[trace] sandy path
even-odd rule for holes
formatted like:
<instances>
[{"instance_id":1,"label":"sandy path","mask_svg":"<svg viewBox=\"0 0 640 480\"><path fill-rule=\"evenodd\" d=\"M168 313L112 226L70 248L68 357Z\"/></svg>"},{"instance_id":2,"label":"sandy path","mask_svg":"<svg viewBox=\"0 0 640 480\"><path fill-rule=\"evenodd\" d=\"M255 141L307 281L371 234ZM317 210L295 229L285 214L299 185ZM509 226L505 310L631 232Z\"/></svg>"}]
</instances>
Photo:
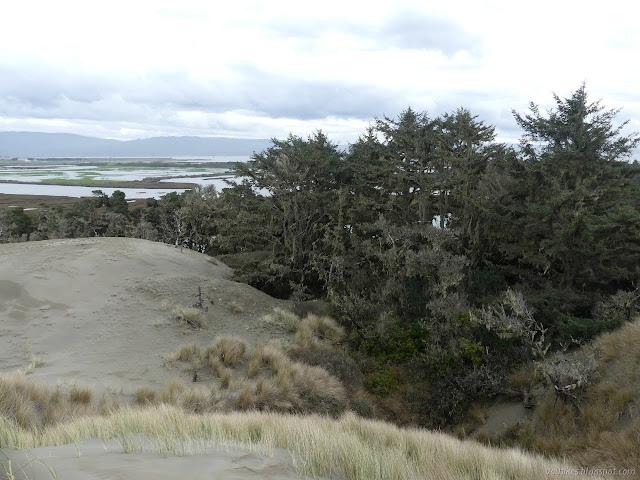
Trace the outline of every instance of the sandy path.
<instances>
[{"instance_id":1,"label":"sandy path","mask_svg":"<svg viewBox=\"0 0 640 480\"><path fill-rule=\"evenodd\" d=\"M28 378L45 381L50 385L75 383L94 388L97 395L107 392L131 394L141 385L160 387L176 377L188 382L190 375L167 363L167 359L182 345L195 342L206 346L218 335L239 334L251 343L265 341L280 333L266 330L259 318L277 306L285 306L286 302L276 300L248 286L225 280L233 273L229 267L205 255L160 243L128 238L82 238L0 245L0 372L24 368L34 355L44 360L43 365L32 372ZM161 307L162 302L190 306L196 301L197 287L201 287L207 308L207 327L201 331L178 327ZM240 302L243 312L233 313L227 305L233 301Z\"/></svg>"}]
</instances>

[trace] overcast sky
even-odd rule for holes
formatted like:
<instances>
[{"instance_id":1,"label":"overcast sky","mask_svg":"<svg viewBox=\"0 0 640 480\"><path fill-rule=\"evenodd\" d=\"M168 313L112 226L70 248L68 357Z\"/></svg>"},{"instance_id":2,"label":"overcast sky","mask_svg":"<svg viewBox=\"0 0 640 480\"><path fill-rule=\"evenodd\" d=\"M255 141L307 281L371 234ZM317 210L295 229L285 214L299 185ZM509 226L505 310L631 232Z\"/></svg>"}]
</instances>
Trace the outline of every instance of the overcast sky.
<instances>
[{"instance_id":1,"label":"overcast sky","mask_svg":"<svg viewBox=\"0 0 640 480\"><path fill-rule=\"evenodd\" d=\"M628 131L640 131L640 32L637 7L630 1L587 2L562 0L527 2L504 1L362 2L324 0L320 2L168 1L4 1L0 7L0 131L18 130L74 133L108 138L127 139L164 135L228 136L250 138L284 137L290 132L304 136L319 128L341 144L355 141L375 116L396 116L408 106L435 116L463 106L497 129L501 140L512 141L521 135L510 110L525 112L531 100L545 108L552 107L552 92L566 98L585 81L592 100L602 99L606 107L624 107L619 119L631 119Z\"/></svg>"}]
</instances>

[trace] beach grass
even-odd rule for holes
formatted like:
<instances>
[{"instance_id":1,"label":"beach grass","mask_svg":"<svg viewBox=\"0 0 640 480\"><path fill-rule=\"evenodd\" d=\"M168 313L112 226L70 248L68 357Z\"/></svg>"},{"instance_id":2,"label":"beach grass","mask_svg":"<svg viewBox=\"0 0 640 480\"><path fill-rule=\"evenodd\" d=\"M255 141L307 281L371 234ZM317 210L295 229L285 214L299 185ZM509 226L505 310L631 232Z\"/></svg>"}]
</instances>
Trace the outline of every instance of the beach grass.
<instances>
[{"instance_id":1,"label":"beach grass","mask_svg":"<svg viewBox=\"0 0 640 480\"><path fill-rule=\"evenodd\" d=\"M152 436L167 454L187 455L204 453L203 444L244 448L265 453L276 447L290 450L296 468L301 475L358 480L411 479L547 479L550 469L570 469L571 465L529 454L517 449L500 449L481 445L472 441L462 441L444 434L425 430L400 428L388 423L363 419L350 412L337 419L320 416L301 416L249 411L223 414L189 414L173 406L162 404L146 407L124 407L108 415L83 417L41 429L24 429L4 416L0 416L0 448L17 448L21 449L77 443L91 437L105 440L120 439L125 452L141 451L136 434ZM566 474L563 478L577 478Z\"/></svg>"}]
</instances>

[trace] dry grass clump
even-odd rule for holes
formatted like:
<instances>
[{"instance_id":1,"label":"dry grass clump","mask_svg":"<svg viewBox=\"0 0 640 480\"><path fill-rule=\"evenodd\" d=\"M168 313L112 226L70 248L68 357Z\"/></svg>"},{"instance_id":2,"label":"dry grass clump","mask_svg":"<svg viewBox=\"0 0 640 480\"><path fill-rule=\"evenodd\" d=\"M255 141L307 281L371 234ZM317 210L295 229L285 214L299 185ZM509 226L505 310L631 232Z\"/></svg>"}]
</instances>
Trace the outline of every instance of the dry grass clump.
<instances>
[{"instance_id":1,"label":"dry grass clump","mask_svg":"<svg viewBox=\"0 0 640 480\"><path fill-rule=\"evenodd\" d=\"M208 365L214 373L215 374L219 376L220 372L221 364L220 358L216 355L212 355L214 356L208 356Z\"/></svg>"},{"instance_id":2,"label":"dry grass clump","mask_svg":"<svg viewBox=\"0 0 640 480\"><path fill-rule=\"evenodd\" d=\"M345 387L336 376L341 376L350 381L352 386L362 379L356 365L344 352L338 350L320 349L302 352L306 363L290 358L277 341L255 347L248 359L246 373L248 378L243 379L243 370L235 370L246 357L247 343L239 337L228 336L216 338L215 342L205 349L192 345L183 346L174 356L175 360L208 365L219 379L219 387L226 392L224 408L291 411L337 415L347 409L347 398ZM186 405L180 396L190 389L183 384L175 383L165 389L159 396L159 401L179 406ZM325 363L333 370L332 374L327 371ZM191 403L184 408L193 411Z\"/></svg>"},{"instance_id":3,"label":"dry grass clump","mask_svg":"<svg viewBox=\"0 0 640 480\"><path fill-rule=\"evenodd\" d=\"M267 367L273 374L277 374L280 369L290 361L288 357L277 343L271 342L264 346L257 346L254 348L248 364L248 369L247 373L250 378L254 378L263 367Z\"/></svg>"},{"instance_id":4,"label":"dry grass clump","mask_svg":"<svg viewBox=\"0 0 640 480\"><path fill-rule=\"evenodd\" d=\"M27 381L24 372L0 375L0 417L5 417L23 428L32 429L37 429L79 416L110 411L114 408L114 404L107 404L106 400L99 406L91 404L93 390L75 386L67 393L60 388L52 390L46 385Z\"/></svg>"},{"instance_id":5,"label":"dry grass clump","mask_svg":"<svg viewBox=\"0 0 640 480\"><path fill-rule=\"evenodd\" d=\"M198 413L211 412L216 410L216 403L217 397L215 388L210 386L200 385L195 385L184 389L177 398L176 405L188 412Z\"/></svg>"},{"instance_id":6,"label":"dry grass clump","mask_svg":"<svg viewBox=\"0 0 640 480\"><path fill-rule=\"evenodd\" d=\"M294 344L289 349L289 353L294 359L309 365L321 367L339 379L352 389L362 386L363 376L361 371L355 361L343 349L335 347L343 340L345 334L344 329L335 322L331 317L311 314L301 321L294 340Z\"/></svg>"},{"instance_id":7,"label":"dry grass clump","mask_svg":"<svg viewBox=\"0 0 640 480\"><path fill-rule=\"evenodd\" d=\"M619 366L623 368L625 372L631 374L629 378L633 381L640 379L640 371L633 367L638 365L640 361L640 319L636 319L635 321L624 325L620 330L603 334L599 338L597 344L603 355L603 361L607 363L615 360Z\"/></svg>"},{"instance_id":8,"label":"dry grass clump","mask_svg":"<svg viewBox=\"0 0 640 480\"><path fill-rule=\"evenodd\" d=\"M193 362L201 359L203 355L202 349L196 344L182 345L179 350L172 356L173 360L178 361L189 362Z\"/></svg>"},{"instance_id":9,"label":"dry grass clump","mask_svg":"<svg viewBox=\"0 0 640 480\"><path fill-rule=\"evenodd\" d=\"M212 385L194 384L187 385L178 380L172 380L155 398L157 399L156 403L171 405L192 413L197 413L212 412L220 409L218 403L218 399L216 387ZM149 403L154 404L152 399Z\"/></svg>"},{"instance_id":10,"label":"dry grass clump","mask_svg":"<svg viewBox=\"0 0 640 480\"><path fill-rule=\"evenodd\" d=\"M226 336L224 337L217 337L214 343L204 349L196 344L184 345L171 357L175 361L190 362L193 369L200 369L204 365L209 366L214 373L220 375L220 369L222 365L233 368L237 367L240 362L244 357L247 346L246 342L241 338L233 336Z\"/></svg>"},{"instance_id":11,"label":"dry grass clump","mask_svg":"<svg viewBox=\"0 0 640 480\"><path fill-rule=\"evenodd\" d=\"M510 382L515 388L520 389L531 388L536 384L543 380L539 367L538 369L535 365L527 364L514 370L509 374L508 378Z\"/></svg>"},{"instance_id":12,"label":"dry grass clump","mask_svg":"<svg viewBox=\"0 0 640 480\"><path fill-rule=\"evenodd\" d=\"M182 382L174 379L168 385L163 388L158 397L158 400L162 403L173 405L178 405L178 400L183 392L187 389L186 385Z\"/></svg>"},{"instance_id":13,"label":"dry grass clump","mask_svg":"<svg viewBox=\"0 0 640 480\"><path fill-rule=\"evenodd\" d=\"M228 368L222 367L219 370L220 381L222 389L228 389L231 383L232 375L232 370Z\"/></svg>"},{"instance_id":14,"label":"dry grass clump","mask_svg":"<svg viewBox=\"0 0 640 480\"><path fill-rule=\"evenodd\" d=\"M202 310L194 307L185 307L178 305L172 309L172 316L175 321L182 325L186 325L192 328L202 328L206 322L206 318Z\"/></svg>"},{"instance_id":15,"label":"dry grass clump","mask_svg":"<svg viewBox=\"0 0 640 480\"><path fill-rule=\"evenodd\" d=\"M183 440L199 440L221 446L244 445L251 449L283 448L291 452L300 476L337 478L349 480L423 479L454 480L465 478L515 478L525 480L541 480L547 478L550 469L570 469L572 465L525 453L516 449L500 449L483 446L471 441L461 441L445 434L416 429L403 429L387 423L362 419L350 413L334 420L317 416L301 416L254 412L242 412L227 414L188 414L167 404L142 408L124 408L108 417L89 417L41 430L24 430L0 415L0 448L31 448L46 445L61 445L96 437L104 440L131 438L131 433L138 433L156 438L166 453L193 454L202 453L202 442L198 442L188 451ZM579 478L571 475L562 475L568 479ZM128 444L129 451L137 450Z\"/></svg>"},{"instance_id":16,"label":"dry grass clump","mask_svg":"<svg viewBox=\"0 0 640 480\"><path fill-rule=\"evenodd\" d=\"M294 407L293 399L297 399L292 388L286 389L291 384L284 384L280 381L273 379L267 379L261 377L257 380L251 403L251 408L261 410L287 412L292 411Z\"/></svg>"},{"instance_id":17,"label":"dry grass clump","mask_svg":"<svg viewBox=\"0 0 640 480\"><path fill-rule=\"evenodd\" d=\"M237 301L230 301L232 302L228 303L227 307L231 312L236 314L241 313L243 313L245 309L243 305Z\"/></svg>"},{"instance_id":18,"label":"dry grass clump","mask_svg":"<svg viewBox=\"0 0 640 480\"><path fill-rule=\"evenodd\" d=\"M237 396L237 407L242 410L246 410L254 408L254 401L256 389L256 385L251 383L246 383L240 390Z\"/></svg>"},{"instance_id":19,"label":"dry grass clump","mask_svg":"<svg viewBox=\"0 0 640 480\"><path fill-rule=\"evenodd\" d=\"M85 405L90 403L93 396L93 390L90 388L80 388L75 385L73 385L70 391L70 402L78 404L85 404Z\"/></svg>"},{"instance_id":20,"label":"dry grass clump","mask_svg":"<svg viewBox=\"0 0 640 480\"><path fill-rule=\"evenodd\" d=\"M337 378L331 375L323 368L294 361L288 357L279 345L275 342L263 346L259 346L255 348L248 364L248 377L253 378L264 369L268 370L257 380L256 397L254 401L254 408L263 409L281 409L320 413L328 413L335 414L343 411L346 407L345 399L346 395L344 387ZM268 380L264 378L267 373L271 376Z\"/></svg>"},{"instance_id":21,"label":"dry grass clump","mask_svg":"<svg viewBox=\"0 0 640 480\"><path fill-rule=\"evenodd\" d=\"M28 356L28 364L24 370L24 373L28 375L32 373L36 369L42 367L45 363L44 357L33 354L29 349Z\"/></svg>"},{"instance_id":22,"label":"dry grass clump","mask_svg":"<svg viewBox=\"0 0 640 480\"><path fill-rule=\"evenodd\" d=\"M191 344L189 345L184 345L179 348L179 350L170 358L174 361L189 362L190 364L189 368L198 370L198 369L202 368L204 360L205 352L201 347L196 344Z\"/></svg>"},{"instance_id":23,"label":"dry grass clump","mask_svg":"<svg viewBox=\"0 0 640 480\"><path fill-rule=\"evenodd\" d=\"M342 413L346 408L346 395L344 387L339 380L332 376L323 368L311 366L296 362L292 362L275 377L277 384L287 386L289 390L293 390L294 394L291 399L295 409L304 412L336 415ZM293 388L289 387L289 383Z\"/></svg>"},{"instance_id":24,"label":"dry grass clump","mask_svg":"<svg viewBox=\"0 0 640 480\"><path fill-rule=\"evenodd\" d=\"M235 368L243 357L245 353L247 346L246 342L242 339L236 336L226 336L222 337L217 337L214 344L207 348L206 353L206 358L211 366L212 358L218 358L225 366Z\"/></svg>"},{"instance_id":25,"label":"dry grass clump","mask_svg":"<svg viewBox=\"0 0 640 480\"><path fill-rule=\"evenodd\" d=\"M516 432L517 442L537 452L568 457L584 466L597 467L604 465L614 465L620 467L636 467L640 473L640 409L640 375L638 368L640 357L640 319L625 325L620 329L600 336L589 349L599 356L599 374L592 378L592 383L576 393L576 398L560 398L550 395L541 402L531 420Z\"/></svg>"},{"instance_id":26,"label":"dry grass clump","mask_svg":"<svg viewBox=\"0 0 640 480\"><path fill-rule=\"evenodd\" d=\"M287 310L275 307L272 314L266 315L261 318L261 321L270 325L274 325L283 329L288 332L293 333L299 328L301 321L297 315Z\"/></svg>"},{"instance_id":27,"label":"dry grass clump","mask_svg":"<svg viewBox=\"0 0 640 480\"><path fill-rule=\"evenodd\" d=\"M153 404L156 398L156 392L153 388L146 386L142 386L137 389L136 396L136 402L141 405Z\"/></svg>"},{"instance_id":28,"label":"dry grass clump","mask_svg":"<svg viewBox=\"0 0 640 480\"><path fill-rule=\"evenodd\" d=\"M344 329L335 322L331 317L323 316L318 316L311 314L301 321L295 337L295 343L301 349L306 350L320 348L337 344L344 338Z\"/></svg>"}]
</instances>

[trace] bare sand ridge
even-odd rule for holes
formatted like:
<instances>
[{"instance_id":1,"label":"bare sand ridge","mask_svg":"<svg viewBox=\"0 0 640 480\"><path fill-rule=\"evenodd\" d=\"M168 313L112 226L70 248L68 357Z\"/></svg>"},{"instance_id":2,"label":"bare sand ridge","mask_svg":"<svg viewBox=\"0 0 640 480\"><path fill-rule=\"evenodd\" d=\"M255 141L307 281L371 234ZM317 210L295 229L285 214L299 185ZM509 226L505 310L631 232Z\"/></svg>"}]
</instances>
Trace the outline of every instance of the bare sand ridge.
<instances>
[{"instance_id":1,"label":"bare sand ridge","mask_svg":"<svg viewBox=\"0 0 640 480\"><path fill-rule=\"evenodd\" d=\"M0 372L26 367L34 356L45 362L29 376L34 380L46 380L50 385L75 383L79 386L94 388L98 396L104 392L131 394L141 385L160 387L176 377L188 382L190 377L175 366L166 365L168 359L181 345L194 342L204 345L213 341L217 335L240 335L251 343L271 339L279 333L264 331L265 326L259 319L275 307L287 305L248 286L226 280L232 273L230 268L208 256L160 243L128 238L84 238L0 245ZM180 304L187 307L197 302L198 286L202 292L203 305L207 308L207 328L200 330L182 328L170 320L167 305ZM234 313L228 305L234 301L242 307L242 312Z\"/></svg>"}]
</instances>

